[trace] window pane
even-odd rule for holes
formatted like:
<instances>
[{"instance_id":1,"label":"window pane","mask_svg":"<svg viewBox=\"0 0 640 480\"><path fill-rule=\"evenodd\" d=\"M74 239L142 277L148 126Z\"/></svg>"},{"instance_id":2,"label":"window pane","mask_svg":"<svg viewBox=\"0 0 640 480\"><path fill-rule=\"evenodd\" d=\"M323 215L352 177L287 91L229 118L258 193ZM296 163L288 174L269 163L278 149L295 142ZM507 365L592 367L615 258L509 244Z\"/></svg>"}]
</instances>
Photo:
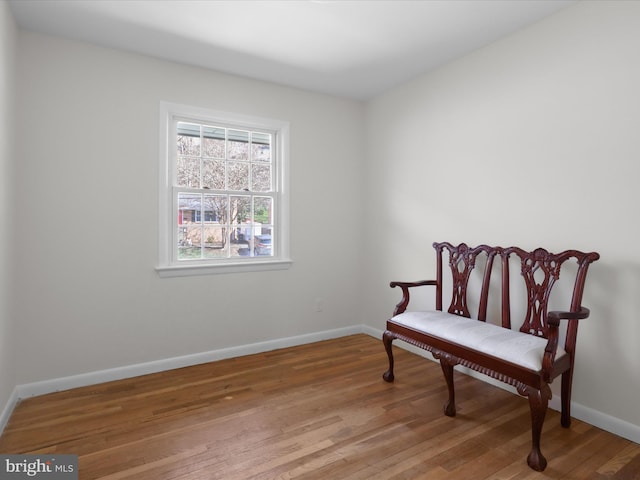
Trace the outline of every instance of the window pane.
<instances>
[{"instance_id":1,"label":"window pane","mask_svg":"<svg viewBox=\"0 0 640 480\"><path fill-rule=\"evenodd\" d=\"M250 256L250 235L251 229L248 227L235 227L232 232L231 242L230 247L230 257L246 257Z\"/></svg>"},{"instance_id":2,"label":"window pane","mask_svg":"<svg viewBox=\"0 0 640 480\"><path fill-rule=\"evenodd\" d=\"M227 228L221 227L206 227L204 230L204 235L205 241L203 251L203 258L224 258L228 257L229 247L227 236Z\"/></svg>"},{"instance_id":3,"label":"window pane","mask_svg":"<svg viewBox=\"0 0 640 480\"><path fill-rule=\"evenodd\" d=\"M254 197L254 216L253 221L257 224L268 225L273 223L272 212L273 199L269 197Z\"/></svg>"},{"instance_id":4,"label":"window pane","mask_svg":"<svg viewBox=\"0 0 640 480\"><path fill-rule=\"evenodd\" d=\"M215 127L203 126L203 156L224 159L225 157L225 129L221 127Z\"/></svg>"},{"instance_id":5,"label":"window pane","mask_svg":"<svg viewBox=\"0 0 640 480\"><path fill-rule=\"evenodd\" d=\"M180 193L178 196L178 224L181 225L201 222L201 194L188 194Z\"/></svg>"},{"instance_id":6,"label":"window pane","mask_svg":"<svg viewBox=\"0 0 640 480\"><path fill-rule=\"evenodd\" d=\"M225 164L224 160L209 160L205 159L203 162L203 176L202 180L203 184L202 187L204 188L222 190L225 188Z\"/></svg>"},{"instance_id":7,"label":"window pane","mask_svg":"<svg viewBox=\"0 0 640 480\"><path fill-rule=\"evenodd\" d=\"M200 135L200 126L195 124L190 124L182 122L178 122L177 127L177 151L178 155L200 156L200 148L201 144Z\"/></svg>"},{"instance_id":8,"label":"window pane","mask_svg":"<svg viewBox=\"0 0 640 480\"><path fill-rule=\"evenodd\" d=\"M226 195L204 195L204 217L203 221L207 223L218 223L225 224L227 219L227 207L228 203Z\"/></svg>"},{"instance_id":9,"label":"window pane","mask_svg":"<svg viewBox=\"0 0 640 480\"><path fill-rule=\"evenodd\" d=\"M249 190L249 164L242 162L229 162L227 166L228 182L227 190Z\"/></svg>"},{"instance_id":10,"label":"window pane","mask_svg":"<svg viewBox=\"0 0 640 480\"><path fill-rule=\"evenodd\" d=\"M246 223L250 219L251 209L251 197L247 196L230 196L230 216L231 214L230 223L233 225L238 225Z\"/></svg>"},{"instance_id":11,"label":"window pane","mask_svg":"<svg viewBox=\"0 0 640 480\"><path fill-rule=\"evenodd\" d=\"M228 159L235 160L249 160L249 132L245 131L232 130L228 130Z\"/></svg>"},{"instance_id":12,"label":"window pane","mask_svg":"<svg viewBox=\"0 0 640 480\"><path fill-rule=\"evenodd\" d=\"M272 190L271 185L271 164L252 164L252 186L251 190L257 192L267 192Z\"/></svg>"},{"instance_id":13,"label":"window pane","mask_svg":"<svg viewBox=\"0 0 640 480\"><path fill-rule=\"evenodd\" d=\"M252 161L270 162L271 158L271 135L257 132L252 132L252 145L251 149L252 157Z\"/></svg>"},{"instance_id":14,"label":"window pane","mask_svg":"<svg viewBox=\"0 0 640 480\"><path fill-rule=\"evenodd\" d=\"M254 240L253 246L253 250L254 256L273 256L272 239L272 235L269 233L271 229L262 229L261 233L255 235Z\"/></svg>"},{"instance_id":15,"label":"window pane","mask_svg":"<svg viewBox=\"0 0 640 480\"><path fill-rule=\"evenodd\" d=\"M200 162L199 158L193 158L181 156L178 156L176 170L176 183L178 186L182 186L194 188L200 188Z\"/></svg>"},{"instance_id":16,"label":"window pane","mask_svg":"<svg viewBox=\"0 0 640 480\"><path fill-rule=\"evenodd\" d=\"M183 226L178 229L178 260L198 259L201 258L201 226Z\"/></svg>"}]
</instances>

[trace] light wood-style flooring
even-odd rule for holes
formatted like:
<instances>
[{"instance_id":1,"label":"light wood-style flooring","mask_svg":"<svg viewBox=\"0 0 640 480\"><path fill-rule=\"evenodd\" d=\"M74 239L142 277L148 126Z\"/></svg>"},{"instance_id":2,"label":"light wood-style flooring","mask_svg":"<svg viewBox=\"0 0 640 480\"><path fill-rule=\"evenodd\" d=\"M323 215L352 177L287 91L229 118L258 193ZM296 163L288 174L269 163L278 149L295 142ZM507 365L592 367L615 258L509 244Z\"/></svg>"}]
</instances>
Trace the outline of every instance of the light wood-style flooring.
<instances>
[{"instance_id":1,"label":"light wood-style flooring","mask_svg":"<svg viewBox=\"0 0 640 480\"><path fill-rule=\"evenodd\" d=\"M320 479L324 480L387 479L640 479L640 446L575 419L570 429L561 428L558 412L548 411L542 438L542 450L550 463L543 473L534 472L525 464L530 445L530 420L527 400L462 374L456 374L458 416L452 419L443 415L446 387L439 364L397 348L395 384L384 383L382 375L388 365L382 342L363 334L71 390L24 400L18 404L0 440L0 453L78 453L80 479L192 480L205 479Z\"/></svg>"}]
</instances>

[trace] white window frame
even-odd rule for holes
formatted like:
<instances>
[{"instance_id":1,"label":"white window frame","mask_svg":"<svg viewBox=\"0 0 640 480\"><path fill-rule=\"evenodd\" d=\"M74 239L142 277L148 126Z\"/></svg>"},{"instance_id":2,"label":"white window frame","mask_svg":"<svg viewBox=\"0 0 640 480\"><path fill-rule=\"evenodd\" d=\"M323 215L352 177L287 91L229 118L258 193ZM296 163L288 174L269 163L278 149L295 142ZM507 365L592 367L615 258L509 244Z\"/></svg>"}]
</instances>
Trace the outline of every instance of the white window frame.
<instances>
[{"instance_id":1,"label":"white window frame","mask_svg":"<svg viewBox=\"0 0 640 480\"><path fill-rule=\"evenodd\" d=\"M292 261L289 254L289 122L218 111L167 102L160 102L159 187L159 229L158 262L156 270L161 277L169 277L285 269L291 265ZM182 121L192 121L204 123L222 124L243 130L252 129L270 130L275 132L273 140L273 178L276 198L274 216L274 235L275 241L272 257L251 257L220 259L209 259L182 261L177 259L176 235L177 231L178 206L174 199L174 183L176 155L175 148L175 123L178 119Z\"/></svg>"}]
</instances>

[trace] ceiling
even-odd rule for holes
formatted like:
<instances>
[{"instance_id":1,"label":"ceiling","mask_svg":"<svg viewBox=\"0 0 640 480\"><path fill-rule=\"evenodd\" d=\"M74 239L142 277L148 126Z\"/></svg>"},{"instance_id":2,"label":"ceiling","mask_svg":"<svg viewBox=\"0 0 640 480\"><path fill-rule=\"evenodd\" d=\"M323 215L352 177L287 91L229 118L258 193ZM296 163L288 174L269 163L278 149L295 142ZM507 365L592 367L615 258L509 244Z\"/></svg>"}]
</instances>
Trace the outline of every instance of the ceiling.
<instances>
[{"instance_id":1,"label":"ceiling","mask_svg":"<svg viewBox=\"0 0 640 480\"><path fill-rule=\"evenodd\" d=\"M395 86L523 28L571 4L577 0L290 0L282 1L200 0L11 0L10 4L18 25L25 29L84 41L229 73L304 89L362 100L371 98Z\"/></svg>"}]
</instances>

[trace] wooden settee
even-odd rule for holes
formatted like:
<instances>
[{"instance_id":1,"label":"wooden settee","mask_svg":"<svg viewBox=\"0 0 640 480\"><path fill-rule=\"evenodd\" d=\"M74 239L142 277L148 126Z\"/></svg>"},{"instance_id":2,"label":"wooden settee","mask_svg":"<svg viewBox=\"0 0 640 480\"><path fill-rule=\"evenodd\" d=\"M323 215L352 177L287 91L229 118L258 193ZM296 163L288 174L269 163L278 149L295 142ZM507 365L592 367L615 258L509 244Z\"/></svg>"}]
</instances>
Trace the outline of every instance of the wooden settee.
<instances>
[{"instance_id":1,"label":"wooden settee","mask_svg":"<svg viewBox=\"0 0 640 480\"><path fill-rule=\"evenodd\" d=\"M483 245L471 248L464 243L456 246L446 243L433 243L436 253L436 279L414 282L391 282L391 287L402 288L402 300L397 305L383 335L383 341L389 360L389 369L382 375L385 381L394 382L393 340L399 339L429 351L440 361L449 393L444 409L446 416L456 415L453 369L457 365L462 365L514 386L520 394L529 398L532 425L532 447L527 459L528 465L536 471L543 471L548 463L540 450L541 432L551 392L549 384L561 374L561 425L569 428L571 390L578 323L589 316L589 310L581 306L588 266L599 258L599 254L570 250L555 254L540 248L529 252L514 246L506 248ZM408 311L411 289L420 286L435 286L435 311ZM561 271L570 280L571 298L565 311L549 311L549 302L553 287L559 280ZM518 295L512 295L520 292L518 307L525 317L515 330L511 328L511 317ZM452 300L446 312L442 311L443 284L452 289ZM519 266L524 286L516 289L516 279L509 276L514 264ZM444 284L443 258L449 264L451 275ZM501 270L500 282L490 280L493 270ZM471 302L470 283L472 277L478 284ZM487 320L488 304L494 307L495 314Z\"/></svg>"}]
</instances>

